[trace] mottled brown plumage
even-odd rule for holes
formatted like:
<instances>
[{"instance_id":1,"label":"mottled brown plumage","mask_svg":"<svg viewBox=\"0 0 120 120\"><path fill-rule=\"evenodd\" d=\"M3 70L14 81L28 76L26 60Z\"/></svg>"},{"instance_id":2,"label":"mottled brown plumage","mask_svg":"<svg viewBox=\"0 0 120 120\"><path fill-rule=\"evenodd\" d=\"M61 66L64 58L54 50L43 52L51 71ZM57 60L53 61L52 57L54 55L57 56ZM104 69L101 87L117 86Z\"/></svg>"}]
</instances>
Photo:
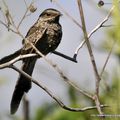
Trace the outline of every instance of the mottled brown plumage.
<instances>
[{"instance_id":1,"label":"mottled brown plumage","mask_svg":"<svg viewBox=\"0 0 120 120\"><path fill-rule=\"evenodd\" d=\"M61 15L62 14L58 11L54 9L50 8L51 9L47 9L44 11L42 13L39 17L37 21L30 29L27 34L25 38L25 40L23 40L23 47L21 50L21 54L33 53L35 52L31 46L27 41L27 40L34 44L38 50L44 54L45 55L55 50L59 44L61 40L62 34L62 29L60 24L59 23L59 18ZM24 95L25 92L28 92L31 87L31 81L27 78L21 74L20 74L19 78L15 87L15 90L14 90L11 102L11 114L14 114L17 110L18 108L23 95ZM37 58L33 57L31 58L27 58L23 60L23 63L22 70L27 73L27 74L32 75L33 70L36 62Z\"/></svg>"}]
</instances>

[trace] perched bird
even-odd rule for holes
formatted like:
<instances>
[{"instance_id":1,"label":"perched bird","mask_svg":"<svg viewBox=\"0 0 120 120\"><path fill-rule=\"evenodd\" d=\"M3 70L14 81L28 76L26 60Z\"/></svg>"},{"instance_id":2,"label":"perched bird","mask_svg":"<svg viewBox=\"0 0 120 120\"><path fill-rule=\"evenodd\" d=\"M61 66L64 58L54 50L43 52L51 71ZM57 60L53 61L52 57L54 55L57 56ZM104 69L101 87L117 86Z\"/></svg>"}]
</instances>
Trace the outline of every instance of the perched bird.
<instances>
[{"instance_id":1,"label":"perched bird","mask_svg":"<svg viewBox=\"0 0 120 120\"><path fill-rule=\"evenodd\" d=\"M29 43L30 41L42 54L46 55L50 52L54 51L58 46L61 40L62 36L62 28L60 24L59 23L59 19L61 15L61 14L59 11L55 9L50 8L45 10L40 14L40 15L37 21L36 22L29 30L23 41L23 48L22 48L13 54L12 55L11 57L7 56L7 57L3 59L9 58L6 61L6 62L11 59L20 54L24 55L25 54L31 53L35 53L35 51ZM16 84L13 94L11 102L11 114L14 114L17 110L19 106L21 100L25 92L27 93L30 89L31 87L31 83L30 79L29 79L21 74L20 74L19 78ZM31 76L37 59L37 57L30 57L32 58L27 58L23 59L23 61L22 70Z\"/></svg>"}]
</instances>

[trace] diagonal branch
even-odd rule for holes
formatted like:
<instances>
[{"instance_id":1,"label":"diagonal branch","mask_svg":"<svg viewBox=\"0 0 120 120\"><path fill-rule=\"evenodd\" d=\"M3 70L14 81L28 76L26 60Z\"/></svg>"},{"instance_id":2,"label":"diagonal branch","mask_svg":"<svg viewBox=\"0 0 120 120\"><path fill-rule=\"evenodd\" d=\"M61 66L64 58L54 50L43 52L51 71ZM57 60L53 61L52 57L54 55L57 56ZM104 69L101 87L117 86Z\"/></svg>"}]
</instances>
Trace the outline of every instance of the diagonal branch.
<instances>
[{"instance_id":1,"label":"diagonal branch","mask_svg":"<svg viewBox=\"0 0 120 120\"><path fill-rule=\"evenodd\" d=\"M19 23L17 27L18 30L23 21L26 17L29 10L29 7L33 4L33 0L28 7L27 6L26 1L24 0L25 4L27 9L26 10Z\"/></svg>"},{"instance_id":2,"label":"diagonal branch","mask_svg":"<svg viewBox=\"0 0 120 120\"><path fill-rule=\"evenodd\" d=\"M60 74L61 78L63 78L64 81L71 86L77 90L77 91L91 99L93 99L93 95L84 90L80 89L77 84L76 84L67 77L58 66L54 64L54 67L59 74Z\"/></svg>"},{"instance_id":3,"label":"diagonal branch","mask_svg":"<svg viewBox=\"0 0 120 120\"><path fill-rule=\"evenodd\" d=\"M20 55L17 57L8 62L1 64L0 65L0 69L2 69L10 66L16 62L25 58L32 57L36 57L34 56L38 57L38 55L36 54L27 54L25 55Z\"/></svg>"},{"instance_id":4,"label":"diagonal branch","mask_svg":"<svg viewBox=\"0 0 120 120\"><path fill-rule=\"evenodd\" d=\"M92 96L94 95L92 95L86 91L81 89L74 83L66 76L65 75L59 67L55 64L51 62L53 68L58 72L65 82L66 82L73 87L79 92L88 97L92 99L93 97ZM16 62L25 58L32 57L38 57L38 55L36 54L34 54L30 53L32 54L20 55L17 57L9 61L4 63L3 61L3 64L0 64L0 69L2 69L8 67L12 65Z\"/></svg>"},{"instance_id":5,"label":"diagonal branch","mask_svg":"<svg viewBox=\"0 0 120 120\"><path fill-rule=\"evenodd\" d=\"M30 80L35 84L41 88L42 89L56 101L60 106L61 107L66 110L70 111L79 112L83 112L88 110L95 109L98 107L96 106L91 106L83 108L72 108L67 106L58 98L48 89L43 85L42 85L34 79L29 75L23 71L17 68L16 66L12 65L10 67L18 72L26 77ZM106 105L100 105L101 108L105 107L109 107Z\"/></svg>"},{"instance_id":6,"label":"diagonal branch","mask_svg":"<svg viewBox=\"0 0 120 120\"><path fill-rule=\"evenodd\" d=\"M113 11L114 7L114 5L110 10L106 17L91 31L88 35L88 39L89 38L97 31L102 27L104 27L104 23L106 23L109 19ZM76 49L74 55L75 56L77 57L79 51L83 46L85 44L86 40L83 40L80 44Z\"/></svg>"},{"instance_id":7,"label":"diagonal branch","mask_svg":"<svg viewBox=\"0 0 120 120\"><path fill-rule=\"evenodd\" d=\"M14 33L18 34L16 31L9 27L8 26L7 24L0 20L0 24L1 24L6 27L6 28L10 30Z\"/></svg>"},{"instance_id":8,"label":"diagonal branch","mask_svg":"<svg viewBox=\"0 0 120 120\"><path fill-rule=\"evenodd\" d=\"M104 64L101 72L100 75L102 78L103 72L104 72L109 59L110 59L110 57L112 53L114 47L116 43L116 40L115 40L112 45L109 52Z\"/></svg>"}]
</instances>

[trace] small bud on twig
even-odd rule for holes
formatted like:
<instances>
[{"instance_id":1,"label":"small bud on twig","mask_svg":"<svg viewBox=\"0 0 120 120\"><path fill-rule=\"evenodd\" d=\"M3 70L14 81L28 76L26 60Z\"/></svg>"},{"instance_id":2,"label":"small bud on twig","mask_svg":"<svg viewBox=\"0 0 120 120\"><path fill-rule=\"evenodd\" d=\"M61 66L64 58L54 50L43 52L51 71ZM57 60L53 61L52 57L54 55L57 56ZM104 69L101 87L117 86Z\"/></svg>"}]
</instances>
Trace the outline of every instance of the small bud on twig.
<instances>
[{"instance_id":1,"label":"small bud on twig","mask_svg":"<svg viewBox=\"0 0 120 120\"><path fill-rule=\"evenodd\" d=\"M29 6L29 11L32 13L34 13L37 9L33 4Z\"/></svg>"}]
</instances>

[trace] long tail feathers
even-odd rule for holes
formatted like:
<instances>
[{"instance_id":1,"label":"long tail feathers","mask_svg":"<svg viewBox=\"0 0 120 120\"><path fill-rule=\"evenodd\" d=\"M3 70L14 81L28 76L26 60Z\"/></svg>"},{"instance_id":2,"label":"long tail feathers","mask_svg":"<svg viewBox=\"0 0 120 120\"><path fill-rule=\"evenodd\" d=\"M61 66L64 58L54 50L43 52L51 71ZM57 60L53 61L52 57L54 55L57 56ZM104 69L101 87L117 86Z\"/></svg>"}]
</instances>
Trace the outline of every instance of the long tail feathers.
<instances>
[{"instance_id":1,"label":"long tail feathers","mask_svg":"<svg viewBox=\"0 0 120 120\"><path fill-rule=\"evenodd\" d=\"M14 114L17 110L19 106L21 100L25 92L28 92L31 87L31 80L24 76L25 75L20 74L20 76L16 84L13 94L11 102L11 107L10 105L11 109L11 114ZM36 62L36 58L28 58L23 61L23 65L22 70L27 73L27 74L32 75L33 70Z\"/></svg>"}]
</instances>

